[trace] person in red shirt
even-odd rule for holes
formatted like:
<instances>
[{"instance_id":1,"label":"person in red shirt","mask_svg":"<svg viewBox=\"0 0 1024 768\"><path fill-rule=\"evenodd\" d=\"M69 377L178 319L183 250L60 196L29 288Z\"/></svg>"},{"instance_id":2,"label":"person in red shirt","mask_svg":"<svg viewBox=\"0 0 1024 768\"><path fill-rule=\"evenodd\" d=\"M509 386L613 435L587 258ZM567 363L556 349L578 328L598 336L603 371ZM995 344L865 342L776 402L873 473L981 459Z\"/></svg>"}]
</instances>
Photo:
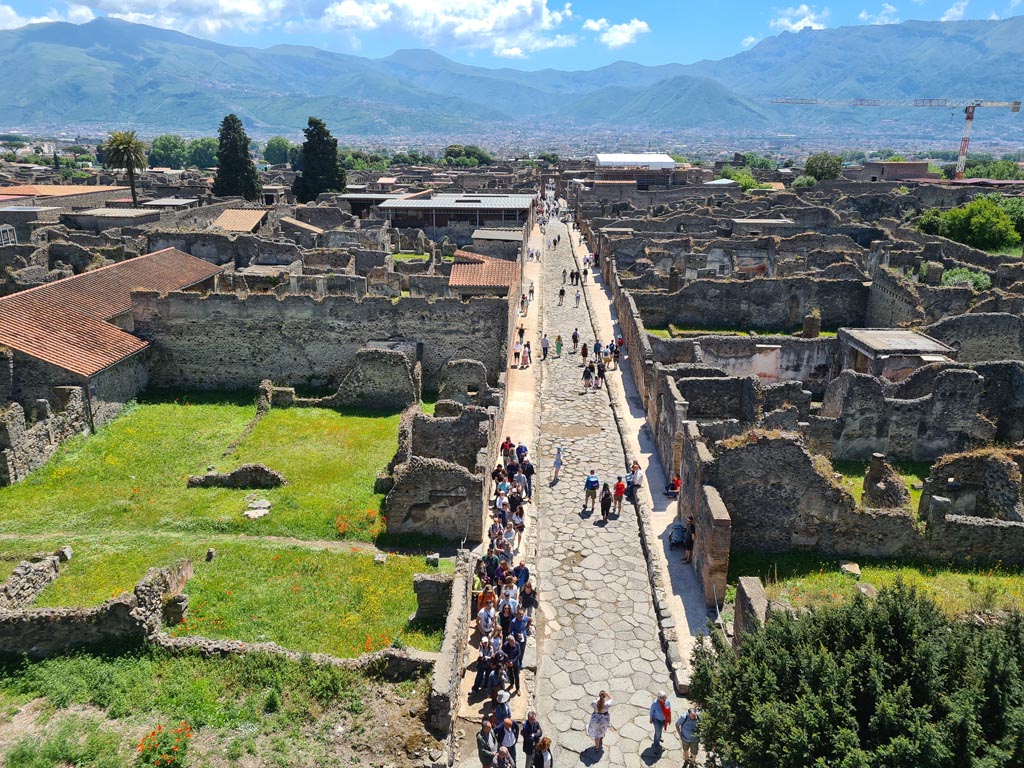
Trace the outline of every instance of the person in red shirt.
<instances>
[{"instance_id":1,"label":"person in red shirt","mask_svg":"<svg viewBox=\"0 0 1024 768\"><path fill-rule=\"evenodd\" d=\"M671 498L677 498L681 487L681 479L678 473L676 473L668 485L665 487L665 494Z\"/></svg>"},{"instance_id":2,"label":"person in red shirt","mask_svg":"<svg viewBox=\"0 0 1024 768\"><path fill-rule=\"evenodd\" d=\"M621 514L622 501L626 491L626 486L622 476L618 476L617 481L613 489L614 505L615 512L617 516Z\"/></svg>"}]
</instances>

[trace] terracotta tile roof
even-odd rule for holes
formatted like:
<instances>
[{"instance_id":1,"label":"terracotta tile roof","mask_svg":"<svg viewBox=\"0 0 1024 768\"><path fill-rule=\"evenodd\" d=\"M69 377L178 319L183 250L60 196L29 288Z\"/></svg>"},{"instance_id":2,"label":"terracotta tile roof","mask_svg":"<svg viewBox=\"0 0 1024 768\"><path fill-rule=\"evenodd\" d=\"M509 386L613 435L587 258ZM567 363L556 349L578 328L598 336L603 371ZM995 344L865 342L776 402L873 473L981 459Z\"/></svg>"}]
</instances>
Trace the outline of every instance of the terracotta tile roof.
<instances>
[{"instance_id":1,"label":"terracotta tile roof","mask_svg":"<svg viewBox=\"0 0 1024 768\"><path fill-rule=\"evenodd\" d=\"M187 288L220 273L222 269L177 250L169 248L0 298L0 344L83 376L91 376L145 348L149 344L105 321L131 310L130 291L137 290L168 292Z\"/></svg>"},{"instance_id":2,"label":"terracotta tile roof","mask_svg":"<svg viewBox=\"0 0 1024 768\"><path fill-rule=\"evenodd\" d=\"M452 267L449 283L451 287L502 287L511 288L519 283L519 266L517 262L485 256L460 250L455 252L455 262Z\"/></svg>"},{"instance_id":3,"label":"terracotta tile roof","mask_svg":"<svg viewBox=\"0 0 1024 768\"><path fill-rule=\"evenodd\" d=\"M0 187L0 192L6 195L14 195L44 197L56 197L116 191L126 191L128 187L111 186L61 185L23 185Z\"/></svg>"},{"instance_id":4,"label":"terracotta tile roof","mask_svg":"<svg viewBox=\"0 0 1024 768\"><path fill-rule=\"evenodd\" d=\"M247 232L252 233L262 224L269 212L265 209L227 209L211 225L228 231Z\"/></svg>"}]
</instances>

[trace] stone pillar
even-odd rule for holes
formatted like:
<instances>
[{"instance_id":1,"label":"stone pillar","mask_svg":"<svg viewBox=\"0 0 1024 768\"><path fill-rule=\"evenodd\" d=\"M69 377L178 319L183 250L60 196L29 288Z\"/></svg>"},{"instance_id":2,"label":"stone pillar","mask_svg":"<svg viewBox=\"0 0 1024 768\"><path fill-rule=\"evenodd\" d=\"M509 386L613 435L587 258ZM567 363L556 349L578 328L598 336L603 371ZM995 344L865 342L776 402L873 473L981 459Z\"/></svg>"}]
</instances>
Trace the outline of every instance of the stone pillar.
<instances>
[{"instance_id":1,"label":"stone pillar","mask_svg":"<svg viewBox=\"0 0 1024 768\"><path fill-rule=\"evenodd\" d=\"M818 338L821 330L821 319L819 314L809 313L803 317L803 327L802 336L805 338Z\"/></svg>"},{"instance_id":2,"label":"stone pillar","mask_svg":"<svg viewBox=\"0 0 1024 768\"><path fill-rule=\"evenodd\" d=\"M938 262L928 261L925 266L924 282L928 285L936 286L941 285L942 277L944 273L944 265Z\"/></svg>"},{"instance_id":3,"label":"stone pillar","mask_svg":"<svg viewBox=\"0 0 1024 768\"><path fill-rule=\"evenodd\" d=\"M740 577L737 585L733 624L733 645L738 646L742 641L743 634L751 630L754 626L763 625L766 618L768 606L768 599L761 580L757 577Z\"/></svg>"},{"instance_id":4,"label":"stone pillar","mask_svg":"<svg viewBox=\"0 0 1024 768\"><path fill-rule=\"evenodd\" d=\"M413 586L418 605L414 620L436 621L447 616L452 594L453 575L449 574L426 574L420 573L413 576Z\"/></svg>"},{"instance_id":5,"label":"stone pillar","mask_svg":"<svg viewBox=\"0 0 1024 768\"><path fill-rule=\"evenodd\" d=\"M672 266L669 271L668 293L673 294L680 290L680 277L678 269L674 266Z\"/></svg>"}]
</instances>

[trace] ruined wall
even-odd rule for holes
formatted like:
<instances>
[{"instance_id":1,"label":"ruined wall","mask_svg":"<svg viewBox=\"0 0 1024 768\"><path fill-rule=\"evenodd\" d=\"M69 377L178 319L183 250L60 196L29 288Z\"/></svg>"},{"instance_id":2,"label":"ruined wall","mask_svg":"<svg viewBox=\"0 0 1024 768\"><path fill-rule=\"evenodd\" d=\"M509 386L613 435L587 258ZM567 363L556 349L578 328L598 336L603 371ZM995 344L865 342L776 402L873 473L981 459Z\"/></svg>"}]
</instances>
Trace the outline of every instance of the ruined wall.
<instances>
[{"instance_id":1,"label":"ruined wall","mask_svg":"<svg viewBox=\"0 0 1024 768\"><path fill-rule=\"evenodd\" d=\"M55 397L52 410L49 401L44 401L36 405L37 410L31 424L27 424L25 411L19 403L8 403L6 408L0 408L0 486L8 485L26 478L30 472L45 464L65 440L88 431L89 423L87 405L83 389L79 387L57 387L55 391Z\"/></svg>"},{"instance_id":2,"label":"ruined wall","mask_svg":"<svg viewBox=\"0 0 1024 768\"><path fill-rule=\"evenodd\" d=\"M731 376L755 376L765 383L781 381L800 381L814 394L822 394L829 381L838 373L838 341L834 338L806 339L788 336L749 337L737 336L705 336L693 342L700 345L701 358L705 364L720 368Z\"/></svg>"},{"instance_id":3,"label":"ruined wall","mask_svg":"<svg viewBox=\"0 0 1024 768\"><path fill-rule=\"evenodd\" d=\"M0 585L0 610L7 611L19 609L31 603L59 574L60 564L69 560L72 555L71 547L62 547L53 554L39 557L30 561L23 561L18 564L5 582Z\"/></svg>"},{"instance_id":4,"label":"ruined wall","mask_svg":"<svg viewBox=\"0 0 1024 768\"><path fill-rule=\"evenodd\" d=\"M905 326L924 319L923 309L920 305L920 299L914 286L906 279L885 268L880 268L873 273L864 327L883 328Z\"/></svg>"},{"instance_id":5,"label":"ruined wall","mask_svg":"<svg viewBox=\"0 0 1024 768\"><path fill-rule=\"evenodd\" d=\"M830 329L846 326L862 327L867 311L868 291L861 281L853 280L829 280L801 277L775 279L731 280L697 280L686 285L678 293L670 294L637 291L630 293L647 326L665 328L671 323L681 327L754 329L772 331L785 331L801 327L803 317L814 309L820 309L823 328Z\"/></svg>"},{"instance_id":6,"label":"ruined wall","mask_svg":"<svg viewBox=\"0 0 1024 768\"><path fill-rule=\"evenodd\" d=\"M940 495L951 500L951 514L999 520L1024 522L1024 502L1022 498L1022 480L1021 465L1024 461L1024 453L1017 451L997 450L993 449L943 456L932 468L922 500L921 513L926 512L930 495Z\"/></svg>"},{"instance_id":7,"label":"ruined wall","mask_svg":"<svg viewBox=\"0 0 1024 768\"><path fill-rule=\"evenodd\" d=\"M200 232L154 231L147 234L148 253L167 248L174 248L217 265L233 264L238 268L244 268L254 264L275 265L286 265L302 258L301 250L294 242L282 240L271 240L247 233L225 233L210 231Z\"/></svg>"},{"instance_id":8,"label":"ruined wall","mask_svg":"<svg viewBox=\"0 0 1024 768\"><path fill-rule=\"evenodd\" d=\"M473 474L461 466L441 459L412 456L408 461L397 466L394 473L394 485L385 498L385 514L389 533L419 533L476 544L484 538L482 498L485 487L482 476Z\"/></svg>"},{"instance_id":9,"label":"ruined wall","mask_svg":"<svg viewBox=\"0 0 1024 768\"><path fill-rule=\"evenodd\" d=\"M231 295L214 295L133 293L135 333L153 344L149 383L155 389L253 389L262 377L287 385L333 386L352 367L358 349L367 346L414 348L422 342L423 389L437 391L442 369L449 359L470 358L482 361L489 372L504 370L509 303L502 299L445 300L403 299L397 302L376 297L357 301L342 297L275 296L257 295L241 298Z\"/></svg>"},{"instance_id":10,"label":"ruined wall","mask_svg":"<svg viewBox=\"0 0 1024 768\"><path fill-rule=\"evenodd\" d=\"M1024 319L1018 316L1004 313L978 313L949 317L923 329L926 334L957 349L957 361L963 363L983 361L1014 360L1024 359Z\"/></svg>"},{"instance_id":11,"label":"ruined wall","mask_svg":"<svg viewBox=\"0 0 1024 768\"><path fill-rule=\"evenodd\" d=\"M411 427L411 450L413 454L425 458L440 458L457 464L474 473L488 472L490 467L481 465L480 451L485 451L496 437L493 415L487 409L471 406L460 406L458 416L436 417L421 413L415 414Z\"/></svg>"}]
</instances>

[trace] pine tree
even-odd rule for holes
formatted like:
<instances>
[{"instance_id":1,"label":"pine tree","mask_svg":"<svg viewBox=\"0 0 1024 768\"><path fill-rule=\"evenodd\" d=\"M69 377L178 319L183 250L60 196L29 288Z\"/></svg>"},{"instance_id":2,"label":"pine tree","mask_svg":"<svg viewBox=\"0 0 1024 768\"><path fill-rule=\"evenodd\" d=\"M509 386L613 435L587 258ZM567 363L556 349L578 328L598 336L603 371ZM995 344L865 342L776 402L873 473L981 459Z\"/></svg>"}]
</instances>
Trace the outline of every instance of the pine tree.
<instances>
[{"instance_id":1,"label":"pine tree","mask_svg":"<svg viewBox=\"0 0 1024 768\"><path fill-rule=\"evenodd\" d=\"M61 166L60 160L57 151L54 151L53 156L53 166L55 169L60 170Z\"/></svg>"},{"instance_id":2,"label":"pine tree","mask_svg":"<svg viewBox=\"0 0 1024 768\"><path fill-rule=\"evenodd\" d=\"M306 138L302 146L302 172L293 185L293 191L299 201L305 203L316 199L320 193L330 191L344 192L346 184L345 172L338 159L337 140L333 138L325 123L318 118L310 117L304 133Z\"/></svg>"},{"instance_id":3,"label":"pine tree","mask_svg":"<svg viewBox=\"0 0 1024 768\"><path fill-rule=\"evenodd\" d=\"M219 148L217 154L218 168L212 192L219 197L240 196L249 201L255 201L260 196L261 186L255 165L249 153L250 141L239 118L233 114L229 114L222 120L219 130Z\"/></svg>"}]
</instances>

